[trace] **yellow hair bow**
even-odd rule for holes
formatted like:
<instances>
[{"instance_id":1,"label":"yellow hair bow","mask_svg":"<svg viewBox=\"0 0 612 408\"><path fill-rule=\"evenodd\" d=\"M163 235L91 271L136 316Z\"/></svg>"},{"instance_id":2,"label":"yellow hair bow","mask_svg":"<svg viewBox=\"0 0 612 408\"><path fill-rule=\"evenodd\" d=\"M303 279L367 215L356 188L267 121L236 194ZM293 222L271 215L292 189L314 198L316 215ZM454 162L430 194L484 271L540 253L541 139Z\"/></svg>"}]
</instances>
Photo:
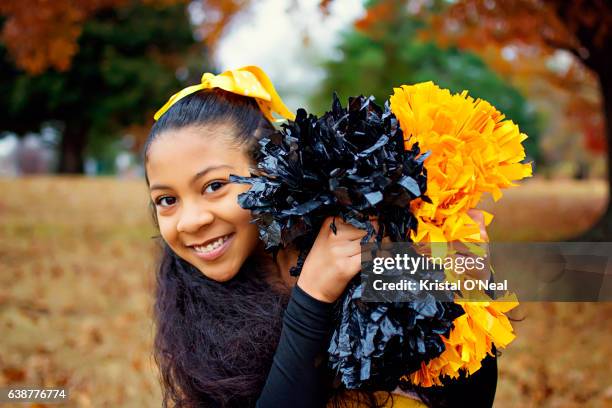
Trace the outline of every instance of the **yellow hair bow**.
<instances>
[{"instance_id":1,"label":"yellow hair bow","mask_svg":"<svg viewBox=\"0 0 612 408\"><path fill-rule=\"evenodd\" d=\"M209 73L204 73L200 84L187 87L172 96L164 106L155 113L154 119L157 120L175 103L186 96L204 89L220 88L226 91L245 96L255 98L255 99L266 118L272 122L279 121L272 116L272 112L276 112L284 118L291 120L295 120L295 115L287 108L276 91L271 81L262 69L256 66L247 66L233 70L229 70L217 75Z\"/></svg>"}]
</instances>

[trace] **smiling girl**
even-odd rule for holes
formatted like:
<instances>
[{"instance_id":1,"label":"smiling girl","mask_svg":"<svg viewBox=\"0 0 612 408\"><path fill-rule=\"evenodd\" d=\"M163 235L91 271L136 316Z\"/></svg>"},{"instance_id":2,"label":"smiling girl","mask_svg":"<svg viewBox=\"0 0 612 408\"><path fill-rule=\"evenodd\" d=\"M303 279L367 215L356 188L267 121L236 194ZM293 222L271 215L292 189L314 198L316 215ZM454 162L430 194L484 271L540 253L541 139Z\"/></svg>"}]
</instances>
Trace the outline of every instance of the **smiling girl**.
<instances>
[{"instance_id":1,"label":"smiling girl","mask_svg":"<svg viewBox=\"0 0 612 408\"><path fill-rule=\"evenodd\" d=\"M144 147L145 177L149 189L153 217L160 234L161 257L158 266L155 311L156 327L154 353L161 375L164 406L189 407L323 407L329 402L337 405L348 400L339 397L341 390L334 390L326 369L325 351L332 322L332 308L348 283L360 270L360 241L367 233L335 218L337 233L332 233L330 217L323 224L298 278L289 276L289 269L296 263L297 253L291 249L281 250L275 259L265 252L255 224L251 223L251 213L238 205L237 198L249 186L229 182L229 175L249 176L257 161L257 141L274 131L271 121L273 111L289 119L293 118L262 71L255 67L246 67L216 76L205 74L202 83L176 94L159 113ZM424 406L415 395L394 396L394 407L413 407ZM391 406L391 400L381 402L374 393L364 393L366 406Z\"/></svg>"}]
</instances>

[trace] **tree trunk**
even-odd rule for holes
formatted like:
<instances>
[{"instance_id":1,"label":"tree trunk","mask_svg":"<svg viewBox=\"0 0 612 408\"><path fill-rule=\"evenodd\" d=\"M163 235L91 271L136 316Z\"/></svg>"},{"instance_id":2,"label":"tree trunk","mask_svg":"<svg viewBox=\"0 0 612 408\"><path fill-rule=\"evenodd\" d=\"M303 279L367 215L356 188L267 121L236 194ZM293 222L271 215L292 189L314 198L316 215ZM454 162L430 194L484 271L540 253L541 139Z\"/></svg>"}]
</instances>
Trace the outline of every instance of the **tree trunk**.
<instances>
[{"instance_id":1,"label":"tree trunk","mask_svg":"<svg viewBox=\"0 0 612 408\"><path fill-rule=\"evenodd\" d=\"M69 123L66 124L65 132L64 130L60 147L59 166L58 173L67 174L84 174L84 156L88 132L88 127L82 124Z\"/></svg>"},{"instance_id":2,"label":"tree trunk","mask_svg":"<svg viewBox=\"0 0 612 408\"><path fill-rule=\"evenodd\" d=\"M612 64L608 62L604 62L596 72L599 77L605 125L606 138L607 142L607 159L608 181L608 189L609 195L612 194ZM591 241L595 242L612 241L612 207L610 203L610 199L608 199L607 208L603 215L593 226L593 227L575 239L581 241ZM580 214L575 215L580 217Z\"/></svg>"}]
</instances>

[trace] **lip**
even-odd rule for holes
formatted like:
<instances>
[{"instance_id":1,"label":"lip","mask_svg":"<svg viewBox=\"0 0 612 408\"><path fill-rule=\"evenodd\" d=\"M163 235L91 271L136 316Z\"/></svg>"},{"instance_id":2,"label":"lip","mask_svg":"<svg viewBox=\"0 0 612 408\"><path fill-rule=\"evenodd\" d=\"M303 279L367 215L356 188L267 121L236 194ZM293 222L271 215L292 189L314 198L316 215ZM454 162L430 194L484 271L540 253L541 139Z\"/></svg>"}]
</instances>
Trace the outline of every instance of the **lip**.
<instances>
[{"instance_id":1,"label":"lip","mask_svg":"<svg viewBox=\"0 0 612 408\"><path fill-rule=\"evenodd\" d=\"M233 232L229 232L231 233L220 235L202 242L195 243L186 245L186 246L190 247L199 246L205 246L219 239L220 238L233 235Z\"/></svg>"},{"instance_id":2,"label":"lip","mask_svg":"<svg viewBox=\"0 0 612 408\"><path fill-rule=\"evenodd\" d=\"M231 233L226 241L218 248L210 252L206 253L197 252L191 245L190 248L197 257L203 260L207 261L211 261L216 259L222 256L227 250L233 241L234 237L235 237L235 233ZM221 237L219 237L208 241L209 242L213 241Z\"/></svg>"}]
</instances>

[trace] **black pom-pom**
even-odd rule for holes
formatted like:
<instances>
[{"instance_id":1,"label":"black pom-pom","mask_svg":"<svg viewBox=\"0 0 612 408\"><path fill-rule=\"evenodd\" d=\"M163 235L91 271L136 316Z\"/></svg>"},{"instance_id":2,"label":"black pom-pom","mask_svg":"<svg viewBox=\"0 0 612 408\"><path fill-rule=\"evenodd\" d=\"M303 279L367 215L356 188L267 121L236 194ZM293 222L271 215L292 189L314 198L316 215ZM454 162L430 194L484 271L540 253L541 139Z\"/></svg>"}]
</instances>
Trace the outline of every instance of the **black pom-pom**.
<instances>
[{"instance_id":1,"label":"black pom-pom","mask_svg":"<svg viewBox=\"0 0 612 408\"><path fill-rule=\"evenodd\" d=\"M316 237L325 217L338 216L352 225L369 232L362 242L368 241L376 233L378 242L386 235L393 241L407 241L411 230L416 230L417 222L410 210L410 201L425 194L426 186L426 174L422 164L428 154L421 154L418 145L406 152L401 130L395 117L386 105L384 109L374 103L374 97L350 97L347 109L343 108L335 94L331 111L318 118L302 109L297 110L296 120L283 125L281 130L260 141L258 170L260 174L249 177L232 176L230 181L250 184L252 188L239 196L238 201L243 208L250 209L259 228L260 237L268 250L276 251L291 244L300 251L300 260L304 260ZM377 217L379 229L375 232L370 217ZM291 272L298 275L301 264Z\"/></svg>"},{"instance_id":2,"label":"black pom-pom","mask_svg":"<svg viewBox=\"0 0 612 408\"><path fill-rule=\"evenodd\" d=\"M453 326L453 320L464 313L462 308L450 300L446 302L437 301L431 294L424 293L410 302L378 303L367 303L360 301L364 285L355 283L350 285L343 299L341 308L338 312L337 323L332 336L328 350L330 364L334 372L338 374L345 387L351 389L385 390L392 391L401 383L400 377L419 369L422 362L426 362L438 356L444 351L445 347L440 335L448 335Z\"/></svg>"}]
</instances>

